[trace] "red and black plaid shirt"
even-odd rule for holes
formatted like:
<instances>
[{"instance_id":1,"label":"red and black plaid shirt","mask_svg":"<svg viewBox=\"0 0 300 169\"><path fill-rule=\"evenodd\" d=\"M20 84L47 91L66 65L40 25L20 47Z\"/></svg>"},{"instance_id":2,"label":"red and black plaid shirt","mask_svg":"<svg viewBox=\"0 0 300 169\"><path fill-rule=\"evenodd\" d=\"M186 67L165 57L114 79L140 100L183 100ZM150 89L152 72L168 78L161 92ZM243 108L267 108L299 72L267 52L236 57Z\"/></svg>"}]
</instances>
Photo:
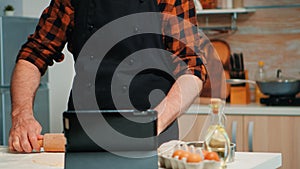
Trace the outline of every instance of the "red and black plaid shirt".
<instances>
[{"instance_id":1,"label":"red and black plaid shirt","mask_svg":"<svg viewBox=\"0 0 300 169\"><path fill-rule=\"evenodd\" d=\"M44 10L34 33L28 37L28 41L22 46L17 59L23 59L35 64L43 75L49 65L53 65L53 61L59 62L63 60L64 56L62 52L63 48L70 38L70 32L74 26L74 10L71 4L70 0L52 0L49 6ZM183 24L182 21L177 20L177 23L171 23L171 29L169 30L171 34L178 37L177 39L171 39L165 44L168 50L189 65L187 72L194 74L204 81L207 73L202 61L203 61L204 57L195 54L194 50L198 51L200 50L194 48L199 47L199 40L194 40L199 37L195 28L190 25ZM193 0L157 0L162 13L169 14L180 17L196 26L197 21L196 20L195 8ZM179 63L176 72L182 71ZM68 49L72 54L72 49L71 45L68 45ZM180 43L185 42L186 44Z\"/></svg>"}]
</instances>

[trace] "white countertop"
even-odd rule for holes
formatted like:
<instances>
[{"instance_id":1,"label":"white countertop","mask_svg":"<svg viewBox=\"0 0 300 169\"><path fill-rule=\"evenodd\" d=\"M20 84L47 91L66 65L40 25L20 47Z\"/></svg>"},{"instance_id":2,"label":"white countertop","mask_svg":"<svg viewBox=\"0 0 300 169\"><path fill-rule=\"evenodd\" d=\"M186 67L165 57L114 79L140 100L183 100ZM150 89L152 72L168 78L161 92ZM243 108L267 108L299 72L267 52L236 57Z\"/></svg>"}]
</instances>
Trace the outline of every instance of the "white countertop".
<instances>
[{"instance_id":1,"label":"white countertop","mask_svg":"<svg viewBox=\"0 0 300 169\"><path fill-rule=\"evenodd\" d=\"M226 115L260 115L279 116L300 116L300 107L294 106L295 107L283 106L269 106L259 105L261 104L249 103L251 104L241 105L234 105L226 104L224 111ZM209 110L209 109L208 105L198 104L194 104L187 110L186 114L208 114Z\"/></svg>"},{"instance_id":2,"label":"white countertop","mask_svg":"<svg viewBox=\"0 0 300 169\"><path fill-rule=\"evenodd\" d=\"M27 154L15 153L11 153L7 152L7 147L0 147L0 168L3 169L60 169L64 169L64 153L33 153ZM229 163L227 169L275 169L280 167L282 162L282 158L280 153L258 153L240 152L236 152L235 161L231 163Z\"/></svg>"},{"instance_id":3,"label":"white countertop","mask_svg":"<svg viewBox=\"0 0 300 169\"><path fill-rule=\"evenodd\" d=\"M229 163L228 164L227 169L272 169L279 168L282 164L282 158L280 153L260 153L240 152L236 152L235 157L235 162Z\"/></svg>"}]
</instances>

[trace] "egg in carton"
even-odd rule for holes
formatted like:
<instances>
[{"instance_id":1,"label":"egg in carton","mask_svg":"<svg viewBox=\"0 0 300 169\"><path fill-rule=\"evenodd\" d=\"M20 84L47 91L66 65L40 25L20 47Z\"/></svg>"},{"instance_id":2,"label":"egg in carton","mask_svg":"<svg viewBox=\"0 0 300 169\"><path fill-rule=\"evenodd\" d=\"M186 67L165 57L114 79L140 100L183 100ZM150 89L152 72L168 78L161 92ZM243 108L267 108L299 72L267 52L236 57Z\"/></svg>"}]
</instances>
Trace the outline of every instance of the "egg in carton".
<instances>
[{"instance_id":1,"label":"egg in carton","mask_svg":"<svg viewBox=\"0 0 300 169\"><path fill-rule=\"evenodd\" d=\"M171 143L167 143L166 145L163 145L164 148L159 149L159 159L160 167L168 169L218 169L220 166L220 162L212 160L203 160L204 156L202 152L202 144L199 142L188 143L179 141L177 142L172 141Z\"/></svg>"},{"instance_id":2,"label":"egg in carton","mask_svg":"<svg viewBox=\"0 0 300 169\"><path fill-rule=\"evenodd\" d=\"M172 158L172 153L173 155L174 150L178 145L182 145L184 142L177 140L172 140L163 144L158 148L158 152L159 166L163 168L170 169L172 168L170 159Z\"/></svg>"}]
</instances>

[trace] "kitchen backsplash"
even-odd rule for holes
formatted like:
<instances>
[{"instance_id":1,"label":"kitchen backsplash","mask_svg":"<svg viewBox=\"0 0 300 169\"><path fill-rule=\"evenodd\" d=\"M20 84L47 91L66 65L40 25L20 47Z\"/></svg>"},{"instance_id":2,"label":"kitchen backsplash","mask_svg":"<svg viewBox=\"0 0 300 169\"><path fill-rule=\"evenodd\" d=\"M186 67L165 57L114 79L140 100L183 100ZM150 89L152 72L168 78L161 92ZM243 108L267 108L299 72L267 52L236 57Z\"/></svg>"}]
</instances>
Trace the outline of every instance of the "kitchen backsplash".
<instances>
[{"instance_id":1,"label":"kitchen backsplash","mask_svg":"<svg viewBox=\"0 0 300 169\"><path fill-rule=\"evenodd\" d=\"M245 7L254 8L256 11L252 13L244 14L238 14L237 26L239 30L217 35L209 35L212 32L208 32L208 37L222 39L228 42L231 48L231 53L237 53L242 52L244 56L245 66L249 73L249 78L254 79L254 73L257 66L257 62L260 60L264 61L269 76L275 76L276 69L282 69L283 75L300 79L300 14L299 16L300 8L300 4L299 0L289 0L288 2L283 0L276 1L258 0L244 0ZM230 15L214 14L216 15L209 15L209 24L223 25L232 23ZM203 16L198 17L199 26L206 24L207 17Z\"/></svg>"}]
</instances>

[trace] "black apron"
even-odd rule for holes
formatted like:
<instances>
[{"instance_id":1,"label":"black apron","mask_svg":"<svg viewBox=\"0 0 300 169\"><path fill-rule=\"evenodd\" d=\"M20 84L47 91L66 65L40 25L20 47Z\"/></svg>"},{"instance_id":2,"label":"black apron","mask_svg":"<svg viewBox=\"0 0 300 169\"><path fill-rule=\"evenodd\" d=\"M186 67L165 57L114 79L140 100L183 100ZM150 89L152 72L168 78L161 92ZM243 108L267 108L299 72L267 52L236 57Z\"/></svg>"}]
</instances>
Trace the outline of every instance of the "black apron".
<instances>
[{"instance_id":1,"label":"black apron","mask_svg":"<svg viewBox=\"0 0 300 169\"><path fill-rule=\"evenodd\" d=\"M162 34L147 34L139 34L125 39L119 42L107 53L99 66L95 82L95 90L97 102L100 110L109 110L130 109L145 110L153 108L159 104L168 92L175 81L173 77L167 73L156 69L147 69L137 73L132 79L130 85L124 83L121 76L129 75L137 70L142 70L143 65L148 64L143 62L143 58L136 55L128 60L129 55L144 49L160 49L165 50ZM160 8L157 4L157 0L73 0L71 1L75 11L75 24L70 41L73 51L74 60L76 61L86 41L99 29L105 25L118 18L132 14L144 12L160 12ZM117 68L126 58L129 62L130 71L119 73L120 78L117 77L116 84L112 89L118 94L116 98L122 98L125 94L129 95L130 105L118 99L118 107L116 107L111 93L112 87L112 78ZM159 144L174 139L178 139L178 126L176 120L159 137ZM158 56L150 51L147 57L157 62L164 63L171 73L175 67L170 66L172 61L170 56ZM149 96L154 89L158 89L164 93L156 96L150 103ZM68 110L75 110L72 99L72 91L71 93L68 105ZM137 31L138 27L133 25L133 31ZM86 56L86 59L90 59L90 56Z\"/></svg>"}]
</instances>

